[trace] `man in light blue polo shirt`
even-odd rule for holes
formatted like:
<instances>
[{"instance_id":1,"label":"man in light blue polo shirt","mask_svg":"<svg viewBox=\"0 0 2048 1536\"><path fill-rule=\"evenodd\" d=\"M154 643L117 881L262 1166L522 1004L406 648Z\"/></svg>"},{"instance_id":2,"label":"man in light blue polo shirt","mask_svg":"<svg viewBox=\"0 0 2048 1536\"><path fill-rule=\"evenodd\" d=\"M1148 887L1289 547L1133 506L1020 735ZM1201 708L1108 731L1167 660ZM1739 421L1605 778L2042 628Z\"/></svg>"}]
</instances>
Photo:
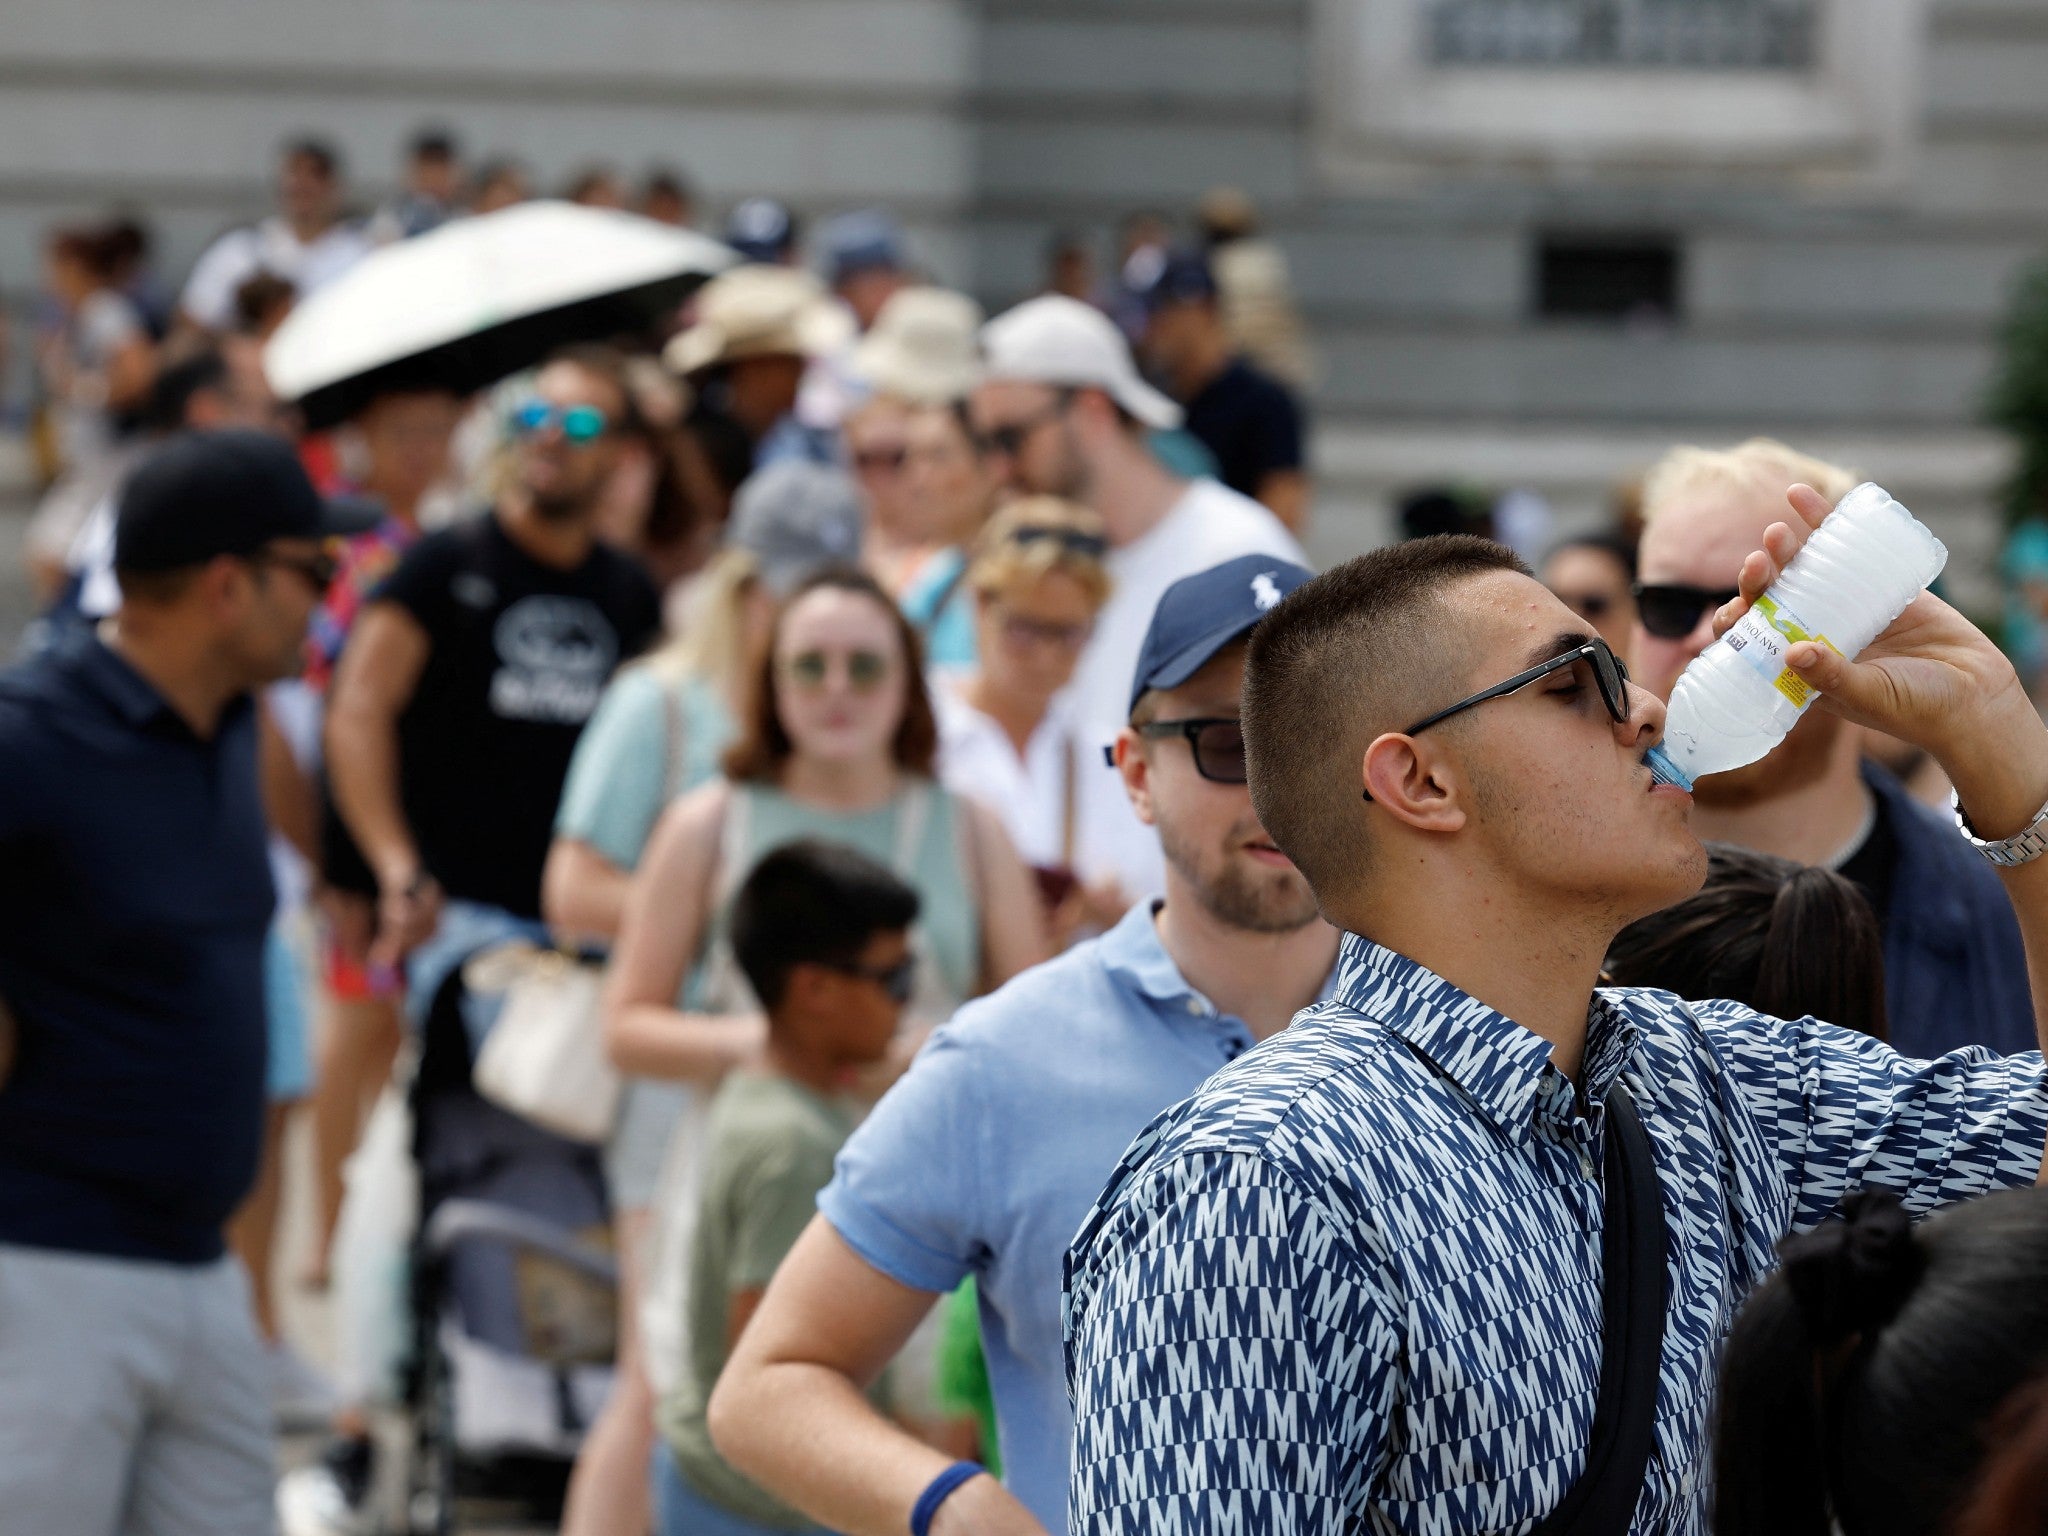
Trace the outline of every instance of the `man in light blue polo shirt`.
<instances>
[{"instance_id":1,"label":"man in light blue polo shirt","mask_svg":"<svg viewBox=\"0 0 2048 1536\"><path fill-rule=\"evenodd\" d=\"M967 1005L942 1029L843 1150L815 1220L776 1276L721 1379L709 1413L719 1449L755 1480L832 1529L1064 1533L1073 1421L1064 1382L1059 1292L1064 1249L1133 1136L1153 1117L1326 993L1337 945L1298 872L1270 842L1249 804L1237 716L1246 638L1261 616L1310 574L1283 561L1253 555L1176 582L1161 598L1139 659L1129 719L1112 752L1139 817L1159 830L1168 870L1164 905L1135 907L1116 928ZM1008 1488L930 1449L873 1411L859 1391L901 1347L935 1299L975 1275Z\"/></svg>"}]
</instances>

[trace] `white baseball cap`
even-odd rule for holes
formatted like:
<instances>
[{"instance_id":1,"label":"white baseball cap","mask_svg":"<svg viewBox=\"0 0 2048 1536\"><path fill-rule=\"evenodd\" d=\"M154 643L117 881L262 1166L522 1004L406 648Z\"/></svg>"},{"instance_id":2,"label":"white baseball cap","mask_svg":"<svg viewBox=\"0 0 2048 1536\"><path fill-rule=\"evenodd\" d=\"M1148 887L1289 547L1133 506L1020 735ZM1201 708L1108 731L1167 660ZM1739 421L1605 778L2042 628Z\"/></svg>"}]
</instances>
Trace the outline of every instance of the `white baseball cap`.
<instances>
[{"instance_id":1,"label":"white baseball cap","mask_svg":"<svg viewBox=\"0 0 2048 1536\"><path fill-rule=\"evenodd\" d=\"M984 380L1023 380L1055 386L1100 389L1140 423L1167 431L1181 425L1183 414L1179 406L1140 377L1125 338L1108 317L1090 305L1064 295L1046 295L1023 302L987 323L981 330Z\"/></svg>"}]
</instances>

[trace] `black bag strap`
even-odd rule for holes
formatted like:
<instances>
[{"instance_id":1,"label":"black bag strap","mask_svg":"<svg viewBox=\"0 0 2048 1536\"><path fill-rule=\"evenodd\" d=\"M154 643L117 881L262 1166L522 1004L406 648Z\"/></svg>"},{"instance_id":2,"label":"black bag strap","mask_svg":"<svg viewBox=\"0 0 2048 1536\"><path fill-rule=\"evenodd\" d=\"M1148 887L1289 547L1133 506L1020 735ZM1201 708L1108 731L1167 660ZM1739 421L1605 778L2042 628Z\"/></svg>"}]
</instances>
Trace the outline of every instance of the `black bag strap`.
<instances>
[{"instance_id":1,"label":"black bag strap","mask_svg":"<svg viewBox=\"0 0 2048 1536\"><path fill-rule=\"evenodd\" d=\"M1625 1536L1642 1490L1653 1444L1656 1404L1668 1300L1665 1215L1652 1147L1629 1093L1617 1082L1607 1091L1603 1207L1603 1356L1585 1469L1554 1511L1535 1528L1531 1536Z\"/></svg>"}]
</instances>

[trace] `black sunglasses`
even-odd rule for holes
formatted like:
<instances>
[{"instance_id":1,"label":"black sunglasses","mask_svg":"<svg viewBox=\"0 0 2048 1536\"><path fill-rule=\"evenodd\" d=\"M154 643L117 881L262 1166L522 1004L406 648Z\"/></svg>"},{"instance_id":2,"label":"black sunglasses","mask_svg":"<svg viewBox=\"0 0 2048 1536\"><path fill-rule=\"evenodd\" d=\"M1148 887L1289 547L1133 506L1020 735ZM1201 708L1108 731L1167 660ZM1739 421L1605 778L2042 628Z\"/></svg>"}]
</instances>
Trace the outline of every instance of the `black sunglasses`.
<instances>
[{"instance_id":1,"label":"black sunglasses","mask_svg":"<svg viewBox=\"0 0 2048 1536\"><path fill-rule=\"evenodd\" d=\"M1031 436L1042 427L1064 416L1072 403L1073 390L1064 388L1059 390L1053 402L1041 411L1023 419L994 427L973 436L978 451L985 455L1017 456Z\"/></svg>"},{"instance_id":2,"label":"black sunglasses","mask_svg":"<svg viewBox=\"0 0 2048 1536\"><path fill-rule=\"evenodd\" d=\"M1670 640L1682 639L1693 632L1705 612L1721 607L1740 595L1736 588L1710 589L1684 584L1655 583L1649 584L1638 582L1631 587L1638 606L1638 614L1645 630L1655 637Z\"/></svg>"},{"instance_id":3,"label":"black sunglasses","mask_svg":"<svg viewBox=\"0 0 2048 1536\"><path fill-rule=\"evenodd\" d=\"M1597 638L1559 654L1500 683L1469 696L1410 725L1401 734L1411 736L1475 706L1520 691L1543 678L1585 660L1591 664L1595 683L1603 704L1614 723L1624 723L1630 717L1627 690L1629 676L1627 666L1614 655L1605 641ZM1362 798L1371 801L1368 789Z\"/></svg>"},{"instance_id":4,"label":"black sunglasses","mask_svg":"<svg viewBox=\"0 0 2048 1536\"><path fill-rule=\"evenodd\" d=\"M304 556L296 556L269 549L258 549L248 557L251 564L279 568L296 574L323 596L338 575L339 563L334 556L323 552Z\"/></svg>"},{"instance_id":5,"label":"black sunglasses","mask_svg":"<svg viewBox=\"0 0 2048 1536\"><path fill-rule=\"evenodd\" d=\"M1218 783L1240 785L1247 783L1245 749L1240 720L1233 718L1190 718L1181 720L1149 722L1136 728L1139 735L1153 740L1182 735L1189 743L1197 773L1204 779ZM1113 764L1113 755L1105 748L1105 754Z\"/></svg>"},{"instance_id":6,"label":"black sunglasses","mask_svg":"<svg viewBox=\"0 0 2048 1536\"><path fill-rule=\"evenodd\" d=\"M916 975L916 956L912 954L890 966L879 968L864 967L855 962L827 967L842 974L867 980L877 985L890 1000L899 1005L907 1004L914 994Z\"/></svg>"}]
</instances>

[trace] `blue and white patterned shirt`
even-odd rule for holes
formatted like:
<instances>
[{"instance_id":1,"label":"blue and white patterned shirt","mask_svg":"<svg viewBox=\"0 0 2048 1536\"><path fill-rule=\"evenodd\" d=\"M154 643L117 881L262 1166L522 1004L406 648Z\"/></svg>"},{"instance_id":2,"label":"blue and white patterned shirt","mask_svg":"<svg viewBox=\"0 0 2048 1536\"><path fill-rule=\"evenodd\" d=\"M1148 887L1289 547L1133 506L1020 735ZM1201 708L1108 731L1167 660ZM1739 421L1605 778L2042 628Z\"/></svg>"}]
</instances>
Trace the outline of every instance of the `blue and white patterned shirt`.
<instances>
[{"instance_id":1,"label":"blue and white patterned shirt","mask_svg":"<svg viewBox=\"0 0 2048 1536\"><path fill-rule=\"evenodd\" d=\"M1656 1152L1668 1222L1670 1293L1653 1455L1633 1531L1703 1531L1708 1417L1718 1348L1745 1292L1770 1269L1778 1240L1826 1219L1845 1192L1869 1181L1900 1189L1915 1212L2037 1178L2048 1128L2048 1088L2038 1053L2003 1060L1974 1049L1919 1063L1854 1032L1636 989L1597 993L1589 1018L1582 1115L1572 1083L1550 1064L1550 1044L1413 962L1353 935L1345 940L1335 994L1141 1132L1074 1242L1066 1268L1066 1362L1077 1415L1069 1526L1076 1533L1523 1532L1552 1509L1582 1470L1601 1363L1601 1144L1606 1090L1618 1079L1634 1097Z\"/></svg>"}]
</instances>

